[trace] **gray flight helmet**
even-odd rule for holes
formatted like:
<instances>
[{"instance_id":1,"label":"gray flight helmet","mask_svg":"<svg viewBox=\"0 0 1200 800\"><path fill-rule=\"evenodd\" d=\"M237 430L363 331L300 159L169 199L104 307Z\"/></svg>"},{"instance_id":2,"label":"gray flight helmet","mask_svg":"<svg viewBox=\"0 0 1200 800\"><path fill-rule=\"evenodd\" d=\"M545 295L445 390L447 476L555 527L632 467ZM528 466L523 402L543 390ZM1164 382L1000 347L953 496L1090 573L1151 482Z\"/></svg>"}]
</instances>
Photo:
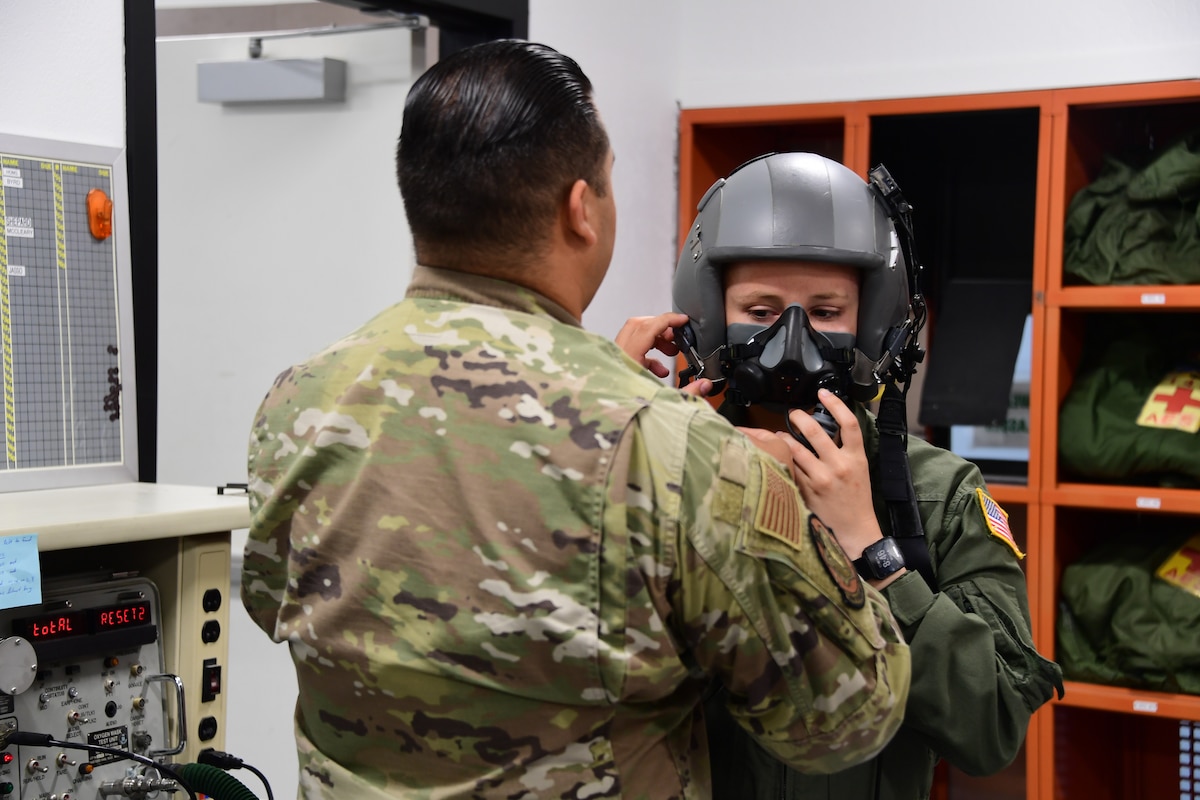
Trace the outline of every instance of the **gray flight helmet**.
<instances>
[{"instance_id":1,"label":"gray flight helmet","mask_svg":"<svg viewBox=\"0 0 1200 800\"><path fill-rule=\"evenodd\" d=\"M704 376L719 383L725 378L714 355L727 344L722 270L731 263L749 261L794 260L840 264L859 268L861 277L853 378L861 396L873 395L878 384L873 367L884 358L890 333L910 320L909 273L895 227L882 198L860 176L838 162L813 153L793 152L767 154L749 161L715 183L701 199L673 278L674 310L687 314L697 353L705 362Z\"/></svg>"}]
</instances>

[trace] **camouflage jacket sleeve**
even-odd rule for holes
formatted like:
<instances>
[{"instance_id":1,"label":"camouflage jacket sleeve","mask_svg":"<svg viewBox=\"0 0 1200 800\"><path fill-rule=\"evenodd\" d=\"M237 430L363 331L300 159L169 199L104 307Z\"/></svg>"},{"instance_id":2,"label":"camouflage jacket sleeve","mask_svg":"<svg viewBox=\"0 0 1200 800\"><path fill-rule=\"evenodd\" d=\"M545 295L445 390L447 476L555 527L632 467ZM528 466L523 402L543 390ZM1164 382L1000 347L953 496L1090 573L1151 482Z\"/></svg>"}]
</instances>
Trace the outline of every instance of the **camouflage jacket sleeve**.
<instances>
[{"instance_id":1,"label":"camouflage jacket sleeve","mask_svg":"<svg viewBox=\"0 0 1200 800\"><path fill-rule=\"evenodd\" d=\"M1003 518L995 532L988 524L984 503L990 501L977 467L958 456L913 440L909 449L917 496L940 589L935 595L918 574L906 575L883 590L912 650L914 674L904 730L917 732L934 752L969 774L988 775L1006 767L1020 751L1032 713L1062 687L1060 669L1036 651L1031 631L1026 583L1016 542L1008 535ZM1005 514L995 505L993 513Z\"/></svg>"},{"instance_id":2,"label":"camouflage jacket sleeve","mask_svg":"<svg viewBox=\"0 0 1200 800\"><path fill-rule=\"evenodd\" d=\"M881 594L861 581L831 533L808 511L784 468L699 401L683 405L690 410L686 421L666 415L649 415L642 421L643 445L659 459L669 457L672 441L683 464L676 534L671 543L679 552L655 554L672 568L659 599L697 669L717 676L728 689L730 712L763 746L787 763L808 772L832 772L872 757L886 744L901 723L910 681L910 653ZM629 486L652 484L649 454L631 457Z\"/></svg>"},{"instance_id":3,"label":"camouflage jacket sleeve","mask_svg":"<svg viewBox=\"0 0 1200 800\"><path fill-rule=\"evenodd\" d=\"M248 490L252 519L250 532L243 555L241 598L244 606L255 624L276 641L282 641L276 630L280 609L284 602L289 570L288 556L290 544L291 520L286 514L277 514L271 519L260 522L258 518L264 505L265 498L270 496L274 488L257 476L255 459L258 451L252 445L249 466L250 483ZM252 439L260 436L259 425L266 412L261 406L256 414Z\"/></svg>"}]
</instances>

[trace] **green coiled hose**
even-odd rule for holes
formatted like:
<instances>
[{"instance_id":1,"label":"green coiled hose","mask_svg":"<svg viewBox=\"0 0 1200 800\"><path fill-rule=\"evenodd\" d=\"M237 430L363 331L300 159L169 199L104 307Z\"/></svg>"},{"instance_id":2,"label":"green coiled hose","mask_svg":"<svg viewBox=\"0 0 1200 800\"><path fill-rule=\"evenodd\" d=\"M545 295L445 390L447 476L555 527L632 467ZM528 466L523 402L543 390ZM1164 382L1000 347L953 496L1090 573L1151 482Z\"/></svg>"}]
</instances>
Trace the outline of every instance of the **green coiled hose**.
<instances>
[{"instance_id":1,"label":"green coiled hose","mask_svg":"<svg viewBox=\"0 0 1200 800\"><path fill-rule=\"evenodd\" d=\"M200 763L189 763L187 764L172 765L174 770L184 779L191 788L206 795L214 800L258 800L257 796L246 787L243 783L220 768Z\"/></svg>"}]
</instances>

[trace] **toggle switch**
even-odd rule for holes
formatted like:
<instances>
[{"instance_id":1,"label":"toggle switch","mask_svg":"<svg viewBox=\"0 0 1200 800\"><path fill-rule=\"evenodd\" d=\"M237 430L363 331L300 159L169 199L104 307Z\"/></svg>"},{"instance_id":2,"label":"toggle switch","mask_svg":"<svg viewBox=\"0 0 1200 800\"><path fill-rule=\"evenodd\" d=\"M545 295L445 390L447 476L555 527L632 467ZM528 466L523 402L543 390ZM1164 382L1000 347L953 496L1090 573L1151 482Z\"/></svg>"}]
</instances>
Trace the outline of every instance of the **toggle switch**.
<instances>
[{"instance_id":1,"label":"toggle switch","mask_svg":"<svg viewBox=\"0 0 1200 800\"><path fill-rule=\"evenodd\" d=\"M203 702L209 702L215 699L221 692L221 666L216 663L216 659L206 659L203 663L201 680L202 686L202 691L201 698Z\"/></svg>"}]
</instances>

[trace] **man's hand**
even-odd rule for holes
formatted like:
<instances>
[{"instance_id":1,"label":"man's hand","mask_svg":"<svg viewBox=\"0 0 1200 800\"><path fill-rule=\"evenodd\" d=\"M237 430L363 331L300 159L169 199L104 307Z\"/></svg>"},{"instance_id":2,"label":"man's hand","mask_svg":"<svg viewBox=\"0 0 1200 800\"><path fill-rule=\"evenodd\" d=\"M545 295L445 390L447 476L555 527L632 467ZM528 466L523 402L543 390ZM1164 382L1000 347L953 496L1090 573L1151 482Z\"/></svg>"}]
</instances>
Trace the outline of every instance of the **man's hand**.
<instances>
[{"instance_id":1,"label":"man's hand","mask_svg":"<svg viewBox=\"0 0 1200 800\"><path fill-rule=\"evenodd\" d=\"M642 316L629 318L615 337L615 343L627 354L659 378L666 378L670 373L670 369L648 353L656 350L668 356L677 356L680 351L674 340L674 329L688 322L688 315L675 312L666 312L655 316ZM711 393L712 383L709 379L700 379L692 382L682 389L685 393L703 397Z\"/></svg>"}]
</instances>

